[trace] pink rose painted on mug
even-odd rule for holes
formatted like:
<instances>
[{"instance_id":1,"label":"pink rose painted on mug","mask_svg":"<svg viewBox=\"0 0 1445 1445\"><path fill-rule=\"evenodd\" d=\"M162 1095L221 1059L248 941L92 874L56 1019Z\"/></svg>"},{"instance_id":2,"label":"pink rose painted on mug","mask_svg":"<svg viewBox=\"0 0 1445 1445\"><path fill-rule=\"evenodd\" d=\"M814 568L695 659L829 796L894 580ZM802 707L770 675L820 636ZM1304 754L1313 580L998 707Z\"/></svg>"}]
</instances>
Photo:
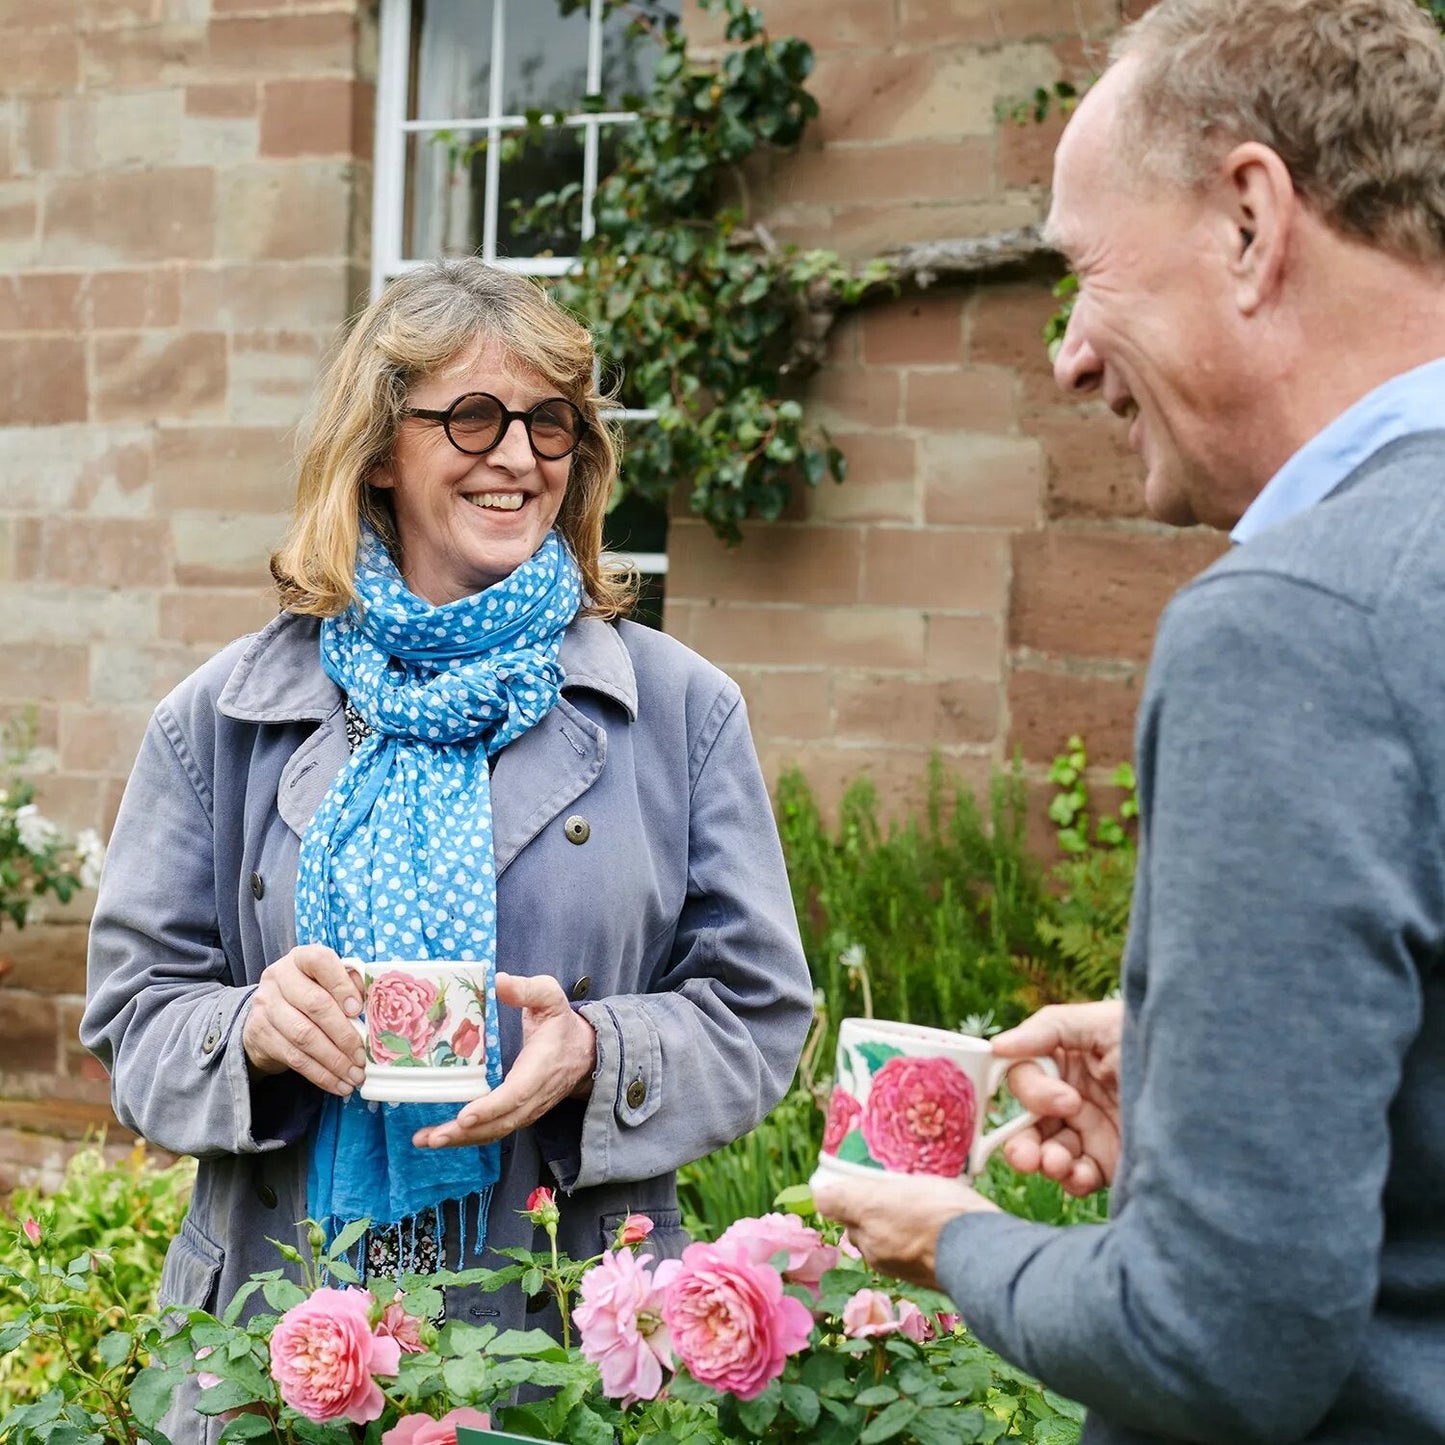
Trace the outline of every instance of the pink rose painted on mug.
<instances>
[{"instance_id":1,"label":"pink rose painted on mug","mask_svg":"<svg viewBox=\"0 0 1445 1445\"><path fill-rule=\"evenodd\" d=\"M835 1086L830 1097L821 1148L824 1154L836 1155L848 1132L855 1128L862 1114L862 1108L857 1099L840 1086Z\"/></svg>"},{"instance_id":2,"label":"pink rose painted on mug","mask_svg":"<svg viewBox=\"0 0 1445 1445\"><path fill-rule=\"evenodd\" d=\"M400 1061L426 1062L434 1038L445 1031L448 1022L444 991L433 981L399 972L386 972L372 979L366 998L368 1052L377 1064L391 1064Z\"/></svg>"}]
</instances>

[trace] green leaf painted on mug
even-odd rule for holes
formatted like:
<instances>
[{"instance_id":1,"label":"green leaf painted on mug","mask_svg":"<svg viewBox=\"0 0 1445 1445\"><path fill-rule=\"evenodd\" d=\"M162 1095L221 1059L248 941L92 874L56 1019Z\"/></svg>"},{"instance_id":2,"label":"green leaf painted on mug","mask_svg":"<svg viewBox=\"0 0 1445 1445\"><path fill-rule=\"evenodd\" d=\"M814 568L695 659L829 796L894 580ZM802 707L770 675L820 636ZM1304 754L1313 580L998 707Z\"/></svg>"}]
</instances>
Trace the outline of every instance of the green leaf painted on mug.
<instances>
[{"instance_id":1,"label":"green leaf painted on mug","mask_svg":"<svg viewBox=\"0 0 1445 1445\"><path fill-rule=\"evenodd\" d=\"M441 985L438 990L438 994L432 1006L428 1009L426 1017L433 1023L439 1022L446 1016L447 1010L445 985Z\"/></svg>"},{"instance_id":2,"label":"green leaf painted on mug","mask_svg":"<svg viewBox=\"0 0 1445 1445\"><path fill-rule=\"evenodd\" d=\"M384 1030L378 1034L378 1040L389 1052L402 1056L396 1062L413 1059L411 1044L409 1040L390 1031Z\"/></svg>"},{"instance_id":3,"label":"green leaf painted on mug","mask_svg":"<svg viewBox=\"0 0 1445 1445\"><path fill-rule=\"evenodd\" d=\"M853 1046L856 1052L866 1060L869 1073L875 1073L890 1059L902 1056L902 1050L894 1046L877 1042L869 1042Z\"/></svg>"},{"instance_id":4,"label":"green leaf painted on mug","mask_svg":"<svg viewBox=\"0 0 1445 1445\"><path fill-rule=\"evenodd\" d=\"M868 1167L881 1169L882 1167L871 1155L861 1133L855 1130L845 1135L836 1152L836 1156L840 1161L858 1164Z\"/></svg>"}]
</instances>

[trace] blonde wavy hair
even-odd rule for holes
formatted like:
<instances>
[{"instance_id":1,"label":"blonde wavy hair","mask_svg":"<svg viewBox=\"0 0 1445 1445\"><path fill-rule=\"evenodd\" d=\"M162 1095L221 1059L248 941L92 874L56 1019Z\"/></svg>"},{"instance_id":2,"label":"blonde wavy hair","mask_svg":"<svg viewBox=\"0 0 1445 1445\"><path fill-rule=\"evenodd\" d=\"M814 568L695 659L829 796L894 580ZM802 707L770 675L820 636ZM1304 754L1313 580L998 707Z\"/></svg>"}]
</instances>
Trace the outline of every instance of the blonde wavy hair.
<instances>
[{"instance_id":1,"label":"blonde wavy hair","mask_svg":"<svg viewBox=\"0 0 1445 1445\"><path fill-rule=\"evenodd\" d=\"M401 557L389 491L368 485L374 471L391 457L411 388L484 339L496 341L511 360L537 373L581 410L588 427L576 453L556 524L581 568L588 614L613 619L630 612L637 595L637 573L603 566L602 526L619 468L619 440L600 412L604 401L594 382L594 350L589 332L532 280L468 257L437 260L398 278L357 318L322 380L299 463L295 505L288 533L270 561L282 609L325 618L341 613L354 599L353 575L362 517L376 530L400 565Z\"/></svg>"},{"instance_id":2,"label":"blonde wavy hair","mask_svg":"<svg viewBox=\"0 0 1445 1445\"><path fill-rule=\"evenodd\" d=\"M1437 267L1445 262L1445 51L1434 24L1412 0L1163 0L1125 31L1114 47L1114 58L1134 57L1139 67L1124 104L1125 148L1157 176L1191 187L1200 185L1234 144L1259 141L1281 156L1299 193L1334 230L1405 259Z\"/></svg>"}]
</instances>

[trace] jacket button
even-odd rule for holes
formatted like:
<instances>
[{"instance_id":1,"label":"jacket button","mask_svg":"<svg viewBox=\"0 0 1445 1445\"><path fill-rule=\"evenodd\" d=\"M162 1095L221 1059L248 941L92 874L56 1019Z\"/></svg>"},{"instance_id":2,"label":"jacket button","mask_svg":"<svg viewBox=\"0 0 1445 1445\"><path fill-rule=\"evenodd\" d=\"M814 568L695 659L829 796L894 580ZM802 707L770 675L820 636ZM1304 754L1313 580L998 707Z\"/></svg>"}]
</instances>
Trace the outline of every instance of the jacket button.
<instances>
[{"instance_id":1,"label":"jacket button","mask_svg":"<svg viewBox=\"0 0 1445 1445\"><path fill-rule=\"evenodd\" d=\"M219 1042L218 1033L212 1032L206 1035L202 1044L202 1052L208 1054L212 1053Z\"/></svg>"},{"instance_id":2,"label":"jacket button","mask_svg":"<svg viewBox=\"0 0 1445 1445\"><path fill-rule=\"evenodd\" d=\"M564 822L564 833L569 842L580 845L586 842L590 836L590 826L587 820L580 815L572 815Z\"/></svg>"},{"instance_id":3,"label":"jacket button","mask_svg":"<svg viewBox=\"0 0 1445 1445\"><path fill-rule=\"evenodd\" d=\"M626 1102L633 1109L639 1108L645 1100L647 1091L645 1083L640 1079L635 1079L628 1085L625 1096Z\"/></svg>"},{"instance_id":4,"label":"jacket button","mask_svg":"<svg viewBox=\"0 0 1445 1445\"><path fill-rule=\"evenodd\" d=\"M590 975L584 975L575 982L570 991L570 998L574 1001L580 1001L586 999L590 993L591 987Z\"/></svg>"},{"instance_id":5,"label":"jacket button","mask_svg":"<svg viewBox=\"0 0 1445 1445\"><path fill-rule=\"evenodd\" d=\"M278 1197L273 1187L263 1182L256 1187L256 1195L260 1203L268 1209L276 1208Z\"/></svg>"},{"instance_id":6,"label":"jacket button","mask_svg":"<svg viewBox=\"0 0 1445 1445\"><path fill-rule=\"evenodd\" d=\"M261 875L257 872L252 871L249 881L251 891L255 899L259 900L263 897L265 889L264 881Z\"/></svg>"}]
</instances>

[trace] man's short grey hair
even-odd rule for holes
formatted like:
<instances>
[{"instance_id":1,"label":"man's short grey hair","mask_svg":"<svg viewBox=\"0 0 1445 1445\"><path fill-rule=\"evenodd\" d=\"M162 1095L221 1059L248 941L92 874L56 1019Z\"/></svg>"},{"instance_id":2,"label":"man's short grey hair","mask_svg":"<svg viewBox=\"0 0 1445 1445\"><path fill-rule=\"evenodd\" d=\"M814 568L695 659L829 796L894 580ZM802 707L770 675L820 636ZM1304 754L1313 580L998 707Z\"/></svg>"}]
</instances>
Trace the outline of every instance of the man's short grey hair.
<instances>
[{"instance_id":1,"label":"man's short grey hair","mask_svg":"<svg viewBox=\"0 0 1445 1445\"><path fill-rule=\"evenodd\" d=\"M1113 58L1132 57L1139 69L1121 111L1123 153L1157 175L1190 186L1199 186L1233 145L1252 140L1268 146L1282 158L1300 195L1333 230L1409 260L1436 265L1445 263L1445 42L1415 0L1164 0L1121 34Z\"/></svg>"}]
</instances>

